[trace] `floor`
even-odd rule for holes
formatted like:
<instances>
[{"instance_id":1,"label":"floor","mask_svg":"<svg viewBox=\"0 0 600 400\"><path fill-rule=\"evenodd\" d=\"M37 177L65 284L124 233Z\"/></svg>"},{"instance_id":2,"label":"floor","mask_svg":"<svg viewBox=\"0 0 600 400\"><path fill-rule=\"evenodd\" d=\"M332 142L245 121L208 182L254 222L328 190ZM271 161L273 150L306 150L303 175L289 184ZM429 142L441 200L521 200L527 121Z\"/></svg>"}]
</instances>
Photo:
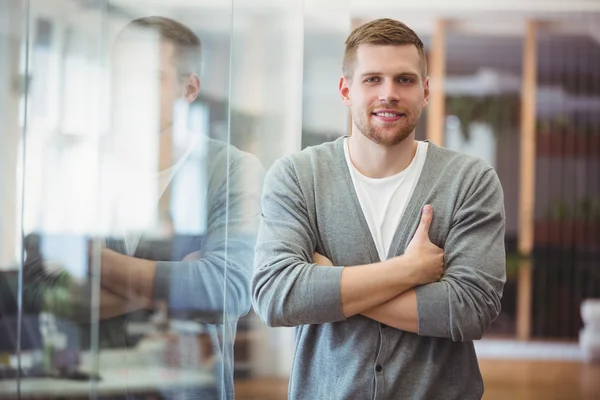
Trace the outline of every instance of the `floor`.
<instances>
[{"instance_id":1,"label":"floor","mask_svg":"<svg viewBox=\"0 0 600 400\"><path fill-rule=\"evenodd\" d=\"M533 361L493 360L485 359L480 361L480 365L484 379L485 388L484 400L573 400L577 399L586 400L600 399L600 365L596 365L569 361ZM240 381L236 383L236 399L243 400L285 400L287 393L287 379L261 379L255 380Z\"/></svg>"}]
</instances>

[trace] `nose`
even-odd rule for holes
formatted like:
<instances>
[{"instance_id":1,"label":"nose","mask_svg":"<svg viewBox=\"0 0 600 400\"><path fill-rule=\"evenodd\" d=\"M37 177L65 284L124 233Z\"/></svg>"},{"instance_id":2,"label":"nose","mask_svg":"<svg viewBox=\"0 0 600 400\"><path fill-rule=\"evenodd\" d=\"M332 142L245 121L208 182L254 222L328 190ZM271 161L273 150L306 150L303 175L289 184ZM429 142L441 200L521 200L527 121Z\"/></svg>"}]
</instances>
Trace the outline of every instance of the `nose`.
<instances>
[{"instance_id":1,"label":"nose","mask_svg":"<svg viewBox=\"0 0 600 400\"><path fill-rule=\"evenodd\" d=\"M393 81L387 80L380 86L381 89L379 95L379 101L382 103L395 103L399 101L399 96L398 91Z\"/></svg>"}]
</instances>

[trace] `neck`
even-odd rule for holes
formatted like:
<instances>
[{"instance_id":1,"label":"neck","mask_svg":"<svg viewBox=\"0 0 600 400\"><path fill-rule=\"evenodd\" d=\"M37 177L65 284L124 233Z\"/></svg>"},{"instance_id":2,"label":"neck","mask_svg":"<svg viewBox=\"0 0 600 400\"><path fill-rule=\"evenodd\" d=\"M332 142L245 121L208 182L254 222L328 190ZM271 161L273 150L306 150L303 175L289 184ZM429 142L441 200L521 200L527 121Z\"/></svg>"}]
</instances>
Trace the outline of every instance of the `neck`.
<instances>
[{"instance_id":1,"label":"neck","mask_svg":"<svg viewBox=\"0 0 600 400\"><path fill-rule=\"evenodd\" d=\"M348 139L350 157L353 164L361 174L371 178L383 178L394 175L402 171L408 167L416 154L417 147L417 143L414 139L414 132L400 143L393 146L386 146L378 144L369 139L354 127L352 136Z\"/></svg>"},{"instance_id":2,"label":"neck","mask_svg":"<svg viewBox=\"0 0 600 400\"><path fill-rule=\"evenodd\" d=\"M159 172L167 169L173 166L185 153L191 143L191 139L187 136L185 142L178 145L174 142L174 136L171 128L160 133L158 142L159 148Z\"/></svg>"}]
</instances>

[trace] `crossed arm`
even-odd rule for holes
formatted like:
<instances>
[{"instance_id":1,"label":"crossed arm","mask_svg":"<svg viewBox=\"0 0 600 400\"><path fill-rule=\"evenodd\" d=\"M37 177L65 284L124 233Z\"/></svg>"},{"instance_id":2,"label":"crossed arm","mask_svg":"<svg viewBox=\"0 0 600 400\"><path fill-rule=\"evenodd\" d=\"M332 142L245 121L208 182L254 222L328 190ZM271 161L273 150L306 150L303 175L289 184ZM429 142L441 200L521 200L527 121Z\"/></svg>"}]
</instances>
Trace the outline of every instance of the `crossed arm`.
<instances>
[{"instance_id":1,"label":"crossed arm","mask_svg":"<svg viewBox=\"0 0 600 400\"><path fill-rule=\"evenodd\" d=\"M431 225L433 214L431 207L427 205L423 209L419 225L404 255L387 261L392 270L382 274L375 273L373 269L379 266L371 264L364 269L364 274L356 273L354 268L345 268L342 273L341 286L341 299L344 316L347 318L359 313L369 318L401 330L418 333L418 320L416 295L413 288L419 284L425 284L440 280L444 272L443 250L434 245L429 238L429 229ZM312 261L319 265L334 266L330 259L316 252ZM382 278L382 284L375 284L373 288L365 287L365 282L369 283L378 278ZM389 290L381 290L385 283L390 286ZM361 288L366 289L366 293L360 293Z\"/></svg>"},{"instance_id":2,"label":"crossed arm","mask_svg":"<svg viewBox=\"0 0 600 400\"><path fill-rule=\"evenodd\" d=\"M403 287L398 285L395 289L396 295L389 300L381 302L371 308L363 309L359 308L357 313L379 322L398 329L415 333L418 333L418 323L417 300L414 288L415 285L408 281ZM313 261L318 265L333 267L333 263L327 257L315 252ZM342 294L342 308L347 310L349 308L344 306L344 297ZM351 312L344 312L346 317L352 316ZM342 292L344 289L344 282L342 282Z\"/></svg>"},{"instance_id":3,"label":"crossed arm","mask_svg":"<svg viewBox=\"0 0 600 400\"><path fill-rule=\"evenodd\" d=\"M308 213L292 167L282 161L272 167L267 176L262 206L263 213L257 246L253 284L253 304L259 315L269 326L292 326L338 322L359 314L396 328L428 336L449 338L455 341L473 340L480 338L499 313L502 289L505 278L503 197L499 182L493 170L484 173L474 189L455 213L452 226L446 239L443 254L445 267L442 279L432 279L432 275L418 275L431 270L423 251L407 248L406 254L378 263L355 266L324 266L312 261L316 243L308 219Z\"/></svg>"},{"instance_id":4,"label":"crossed arm","mask_svg":"<svg viewBox=\"0 0 600 400\"><path fill-rule=\"evenodd\" d=\"M101 317L106 318L122 314L137 308L154 308L156 301L166 301L169 307L181 310L196 310L227 314L227 318L238 318L250 310L250 280L260 212L260 196L264 174L263 167L255 157L244 154L229 170L223 167L213 172L212 179L220 186L209 191L207 231L202 243L202 248L179 261L159 262L131 257L106 249L102 250L101 280L103 289L101 295ZM221 180L213 175L222 174Z\"/></svg>"}]
</instances>

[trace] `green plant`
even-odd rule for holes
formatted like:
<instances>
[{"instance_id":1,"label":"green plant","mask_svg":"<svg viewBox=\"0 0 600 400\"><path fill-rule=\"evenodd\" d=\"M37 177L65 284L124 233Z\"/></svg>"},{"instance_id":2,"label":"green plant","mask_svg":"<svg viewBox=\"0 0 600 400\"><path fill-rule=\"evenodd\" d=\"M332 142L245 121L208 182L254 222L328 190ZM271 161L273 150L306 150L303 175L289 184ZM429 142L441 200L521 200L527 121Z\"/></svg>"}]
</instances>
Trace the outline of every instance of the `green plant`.
<instances>
[{"instance_id":1,"label":"green plant","mask_svg":"<svg viewBox=\"0 0 600 400\"><path fill-rule=\"evenodd\" d=\"M531 263L531 257L521 254L517 251L513 252L506 253L506 271L507 279L515 278L517 275L522 264L528 261Z\"/></svg>"},{"instance_id":2,"label":"green plant","mask_svg":"<svg viewBox=\"0 0 600 400\"><path fill-rule=\"evenodd\" d=\"M536 128L537 132L542 134L563 133L578 131L582 132L586 129L586 125L584 122L580 122L577 127L571 117L564 113L560 113L552 116L553 117L541 117L536 120Z\"/></svg>"},{"instance_id":3,"label":"green plant","mask_svg":"<svg viewBox=\"0 0 600 400\"><path fill-rule=\"evenodd\" d=\"M62 317L69 317L76 302L73 295L73 284L70 275L64 271L60 271L60 272L53 274L51 278L39 283L38 289L40 293L42 301L42 310Z\"/></svg>"},{"instance_id":4,"label":"green plant","mask_svg":"<svg viewBox=\"0 0 600 400\"><path fill-rule=\"evenodd\" d=\"M570 215L568 208L566 204L563 200L558 200L555 204L552 210L552 213L551 217L553 220L562 221L566 220Z\"/></svg>"},{"instance_id":5,"label":"green plant","mask_svg":"<svg viewBox=\"0 0 600 400\"><path fill-rule=\"evenodd\" d=\"M518 133L519 128L518 124L520 109L520 95L516 94L504 94L500 95L474 96L450 96L446 98L446 114L455 116L460 120L462 136L469 141L469 131L468 127L475 122L486 123L490 125L495 136L499 138L509 137Z\"/></svg>"},{"instance_id":6,"label":"green plant","mask_svg":"<svg viewBox=\"0 0 600 400\"><path fill-rule=\"evenodd\" d=\"M563 221L573 219L583 221L600 221L600 199L595 199L587 197L580 200L577 204L570 208L569 208L564 200L557 200L546 210L545 217L550 220L557 221Z\"/></svg>"}]
</instances>

